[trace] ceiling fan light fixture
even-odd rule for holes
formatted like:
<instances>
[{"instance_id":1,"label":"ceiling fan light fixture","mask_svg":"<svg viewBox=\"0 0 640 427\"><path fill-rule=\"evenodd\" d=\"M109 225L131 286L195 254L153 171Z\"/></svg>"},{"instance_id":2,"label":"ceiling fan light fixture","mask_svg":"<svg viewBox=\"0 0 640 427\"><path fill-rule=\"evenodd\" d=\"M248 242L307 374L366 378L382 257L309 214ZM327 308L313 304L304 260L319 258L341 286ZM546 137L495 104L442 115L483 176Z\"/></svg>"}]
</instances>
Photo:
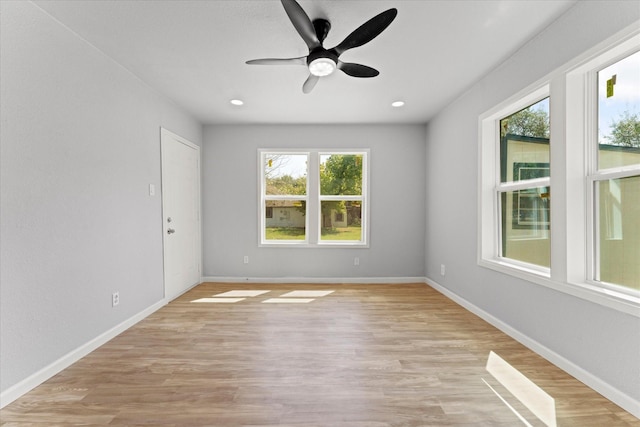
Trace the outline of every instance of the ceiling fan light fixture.
<instances>
[{"instance_id":1,"label":"ceiling fan light fixture","mask_svg":"<svg viewBox=\"0 0 640 427\"><path fill-rule=\"evenodd\" d=\"M310 62L308 65L309 70L311 74L320 77L326 76L332 74L336 70L337 66L336 62L330 58L324 57L319 57Z\"/></svg>"},{"instance_id":2,"label":"ceiling fan light fixture","mask_svg":"<svg viewBox=\"0 0 640 427\"><path fill-rule=\"evenodd\" d=\"M289 19L309 49L309 55L293 58L265 58L246 61L247 64L269 65L286 64L306 64L310 74L305 81L302 87L303 94L309 93L321 77L330 75L337 69L352 77L365 78L375 77L380 74L377 69L360 64L343 62L338 59L345 51L362 46L370 42L386 29L397 16L397 9L392 8L380 13L367 21L347 36L342 42L330 49L326 49L323 44L332 25L327 19L317 18L312 21L297 0L280 0Z\"/></svg>"}]
</instances>

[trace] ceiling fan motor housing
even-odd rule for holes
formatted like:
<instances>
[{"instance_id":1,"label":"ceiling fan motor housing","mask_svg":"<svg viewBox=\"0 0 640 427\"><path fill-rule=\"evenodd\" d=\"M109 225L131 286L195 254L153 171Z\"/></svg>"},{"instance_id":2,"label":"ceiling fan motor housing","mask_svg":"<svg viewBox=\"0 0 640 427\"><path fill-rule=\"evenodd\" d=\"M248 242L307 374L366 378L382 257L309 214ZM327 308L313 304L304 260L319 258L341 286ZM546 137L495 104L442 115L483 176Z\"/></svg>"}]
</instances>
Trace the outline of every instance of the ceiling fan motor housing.
<instances>
[{"instance_id":1,"label":"ceiling fan motor housing","mask_svg":"<svg viewBox=\"0 0 640 427\"><path fill-rule=\"evenodd\" d=\"M307 58L307 64L309 65L314 61L321 58L326 58L332 60L337 66L338 60L338 56L334 53L321 47L319 47L310 52Z\"/></svg>"}]
</instances>

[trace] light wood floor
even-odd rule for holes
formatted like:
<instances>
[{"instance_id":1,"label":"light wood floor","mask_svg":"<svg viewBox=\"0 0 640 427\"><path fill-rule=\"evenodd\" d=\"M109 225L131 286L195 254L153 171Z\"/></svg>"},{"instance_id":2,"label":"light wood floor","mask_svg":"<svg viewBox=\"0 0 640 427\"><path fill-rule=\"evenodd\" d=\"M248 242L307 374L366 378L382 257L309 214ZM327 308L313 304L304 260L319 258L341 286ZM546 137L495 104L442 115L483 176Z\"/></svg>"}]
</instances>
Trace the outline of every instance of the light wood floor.
<instances>
[{"instance_id":1,"label":"light wood floor","mask_svg":"<svg viewBox=\"0 0 640 427\"><path fill-rule=\"evenodd\" d=\"M639 426L640 421L567 374L424 284L394 285L250 285L207 283L200 285L0 411L2 426L110 425L115 426L323 426L340 427L433 426L520 426L525 425L492 388L532 426L545 425L484 368L491 350L553 397L558 426ZM304 304L262 302L294 290L332 290L336 291ZM234 303L191 302L234 289L270 290L270 292Z\"/></svg>"}]
</instances>

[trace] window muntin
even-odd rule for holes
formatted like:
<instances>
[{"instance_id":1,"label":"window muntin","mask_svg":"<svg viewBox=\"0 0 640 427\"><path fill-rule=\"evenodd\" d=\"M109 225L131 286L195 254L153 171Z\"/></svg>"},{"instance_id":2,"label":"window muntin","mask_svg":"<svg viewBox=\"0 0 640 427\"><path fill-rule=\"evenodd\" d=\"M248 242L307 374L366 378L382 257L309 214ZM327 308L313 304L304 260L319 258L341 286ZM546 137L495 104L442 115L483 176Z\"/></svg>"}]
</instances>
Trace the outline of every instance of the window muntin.
<instances>
[{"instance_id":1,"label":"window muntin","mask_svg":"<svg viewBox=\"0 0 640 427\"><path fill-rule=\"evenodd\" d=\"M498 251L499 257L529 264L546 269L550 267L550 154L549 98L547 97L499 120L500 138L500 152L499 156L500 176L497 186L500 237Z\"/></svg>"},{"instance_id":2,"label":"window muntin","mask_svg":"<svg viewBox=\"0 0 640 427\"><path fill-rule=\"evenodd\" d=\"M319 157L320 207L320 242L363 242L362 225L363 193L364 182L363 177L365 153L321 153Z\"/></svg>"},{"instance_id":3,"label":"window muntin","mask_svg":"<svg viewBox=\"0 0 640 427\"><path fill-rule=\"evenodd\" d=\"M260 196L260 224L261 236L260 241L261 245L334 246L347 246L359 247L366 246L368 234L367 223L368 214L367 187L368 168L367 164L368 150L345 151L295 150L271 151L259 150L261 191Z\"/></svg>"}]
</instances>

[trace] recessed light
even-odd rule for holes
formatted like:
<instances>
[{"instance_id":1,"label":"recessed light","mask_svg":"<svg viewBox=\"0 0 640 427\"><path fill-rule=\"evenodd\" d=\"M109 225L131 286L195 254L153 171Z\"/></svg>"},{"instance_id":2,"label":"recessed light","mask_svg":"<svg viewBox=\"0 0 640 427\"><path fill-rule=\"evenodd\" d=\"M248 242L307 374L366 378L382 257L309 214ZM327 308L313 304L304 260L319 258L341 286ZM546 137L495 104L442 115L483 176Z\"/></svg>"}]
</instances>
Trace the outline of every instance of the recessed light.
<instances>
[{"instance_id":1,"label":"recessed light","mask_svg":"<svg viewBox=\"0 0 640 427\"><path fill-rule=\"evenodd\" d=\"M397 107L395 108L401 107L405 105L405 102L403 101L394 101L391 105L393 106L391 107Z\"/></svg>"},{"instance_id":2,"label":"recessed light","mask_svg":"<svg viewBox=\"0 0 640 427\"><path fill-rule=\"evenodd\" d=\"M229 102L232 104L236 106L241 106L245 103L241 100L237 99L233 99Z\"/></svg>"}]
</instances>

